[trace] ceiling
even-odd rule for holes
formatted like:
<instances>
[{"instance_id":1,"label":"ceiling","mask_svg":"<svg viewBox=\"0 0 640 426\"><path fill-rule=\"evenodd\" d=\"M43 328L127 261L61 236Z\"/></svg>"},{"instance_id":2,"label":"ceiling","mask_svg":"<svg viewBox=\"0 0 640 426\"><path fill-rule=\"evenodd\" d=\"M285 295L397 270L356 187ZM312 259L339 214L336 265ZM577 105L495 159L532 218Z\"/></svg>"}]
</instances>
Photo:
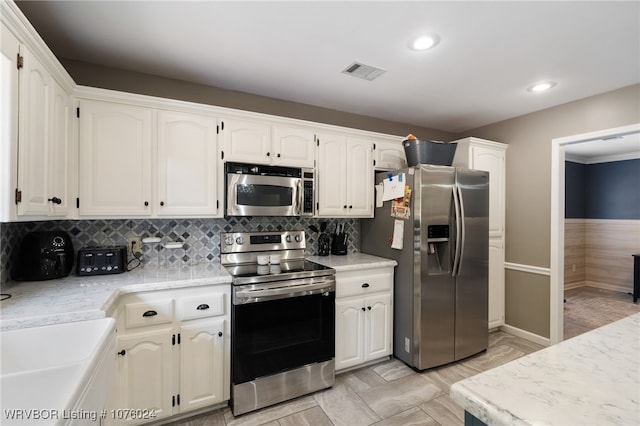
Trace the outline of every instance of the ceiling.
<instances>
[{"instance_id":1,"label":"ceiling","mask_svg":"<svg viewBox=\"0 0 640 426\"><path fill-rule=\"evenodd\" d=\"M590 1L548 2L499 1L495 2L377 1L282 1L124 1L21 1L17 3L57 57L167 77L456 133L558 105L640 82L640 1ZM362 80L340 72L356 61L387 71L373 81ZM431 50L419 52L408 49L409 40L423 33L437 34L440 42ZM546 93L532 93L525 89L544 79L558 83Z\"/></svg>"},{"instance_id":2,"label":"ceiling","mask_svg":"<svg viewBox=\"0 0 640 426\"><path fill-rule=\"evenodd\" d=\"M565 146L565 152L567 160L569 160L587 164L640 158L640 133L634 133L618 136L582 142Z\"/></svg>"}]
</instances>

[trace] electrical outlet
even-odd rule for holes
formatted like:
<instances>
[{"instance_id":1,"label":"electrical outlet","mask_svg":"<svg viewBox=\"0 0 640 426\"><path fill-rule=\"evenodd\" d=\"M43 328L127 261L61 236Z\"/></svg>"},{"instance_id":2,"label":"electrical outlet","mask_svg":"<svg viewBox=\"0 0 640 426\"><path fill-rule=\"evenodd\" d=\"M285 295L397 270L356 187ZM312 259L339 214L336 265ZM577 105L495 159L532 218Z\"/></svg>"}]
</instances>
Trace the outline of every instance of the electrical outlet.
<instances>
[{"instance_id":1,"label":"electrical outlet","mask_svg":"<svg viewBox=\"0 0 640 426\"><path fill-rule=\"evenodd\" d=\"M141 241L140 237L135 236L137 237L129 237L128 240L128 251L131 253L136 253L141 252Z\"/></svg>"}]
</instances>

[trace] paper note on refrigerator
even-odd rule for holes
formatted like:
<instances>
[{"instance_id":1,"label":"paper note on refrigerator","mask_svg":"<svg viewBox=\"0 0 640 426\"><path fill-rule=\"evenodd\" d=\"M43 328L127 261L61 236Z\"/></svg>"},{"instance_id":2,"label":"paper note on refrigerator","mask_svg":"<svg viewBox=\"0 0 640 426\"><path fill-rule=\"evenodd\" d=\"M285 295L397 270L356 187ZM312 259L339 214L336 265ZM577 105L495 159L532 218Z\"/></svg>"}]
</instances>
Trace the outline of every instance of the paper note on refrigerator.
<instances>
[{"instance_id":1,"label":"paper note on refrigerator","mask_svg":"<svg viewBox=\"0 0 640 426\"><path fill-rule=\"evenodd\" d=\"M375 186L375 194L376 208L383 207L384 199L383 201L384 188L382 184L378 184L376 185Z\"/></svg>"},{"instance_id":2,"label":"paper note on refrigerator","mask_svg":"<svg viewBox=\"0 0 640 426\"><path fill-rule=\"evenodd\" d=\"M396 219L394 222L394 229L391 248L401 250L403 249L403 243L404 225L404 221Z\"/></svg>"},{"instance_id":3,"label":"paper note on refrigerator","mask_svg":"<svg viewBox=\"0 0 640 426\"><path fill-rule=\"evenodd\" d=\"M384 191L383 197L383 201L386 201L398 198L404 197L404 188L406 180L403 172L397 175L388 177L384 179L383 184Z\"/></svg>"}]
</instances>

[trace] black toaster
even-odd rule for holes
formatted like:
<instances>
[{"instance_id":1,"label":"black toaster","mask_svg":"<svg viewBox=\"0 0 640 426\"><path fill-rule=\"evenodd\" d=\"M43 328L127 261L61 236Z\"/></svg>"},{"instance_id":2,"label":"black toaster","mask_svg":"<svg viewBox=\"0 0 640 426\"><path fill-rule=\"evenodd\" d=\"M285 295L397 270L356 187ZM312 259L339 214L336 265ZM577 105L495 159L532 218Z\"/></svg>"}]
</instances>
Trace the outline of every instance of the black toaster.
<instances>
[{"instance_id":1,"label":"black toaster","mask_svg":"<svg viewBox=\"0 0 640 426\"><path fill-rule=\"evenodd\" d=\"M118 274L127 271L127 251L126 246L103 246L101 247L87 247L81 248L78 252L76 273L80 276L111 274Z\"/></svg>"}]
</instances>

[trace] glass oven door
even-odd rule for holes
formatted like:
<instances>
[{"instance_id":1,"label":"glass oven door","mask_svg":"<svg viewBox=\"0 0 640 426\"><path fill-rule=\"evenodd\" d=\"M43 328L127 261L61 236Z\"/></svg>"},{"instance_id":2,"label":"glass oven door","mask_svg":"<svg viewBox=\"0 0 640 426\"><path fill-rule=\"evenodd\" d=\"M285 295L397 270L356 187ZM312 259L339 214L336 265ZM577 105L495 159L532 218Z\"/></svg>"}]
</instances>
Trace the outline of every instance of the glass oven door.
<instances>
[{"instance_id":1,"label":"glass oven door","mask_svg":"<svg viewBox=\"0 0 640 426\"><path fill-rule=\"evenodd\" d=\"M227 174L227 216L299 216L301 212L301 188L302 182L300 178L293 177L267 176L240 174Z\"/></svg>"},{"instance_id":2,"label":"glass oven door","mask_svg":"<svg viewBox=\"0 0 640 426\"><path fill-rule=\"evenodd\" d=\"M311 363L327 361L335 357L335 290L318 293L294 297L287 297L237 305L232 305L232 383L237 384L243 383L262 377L294 369Z\"/></svg>"}]
</instances>

